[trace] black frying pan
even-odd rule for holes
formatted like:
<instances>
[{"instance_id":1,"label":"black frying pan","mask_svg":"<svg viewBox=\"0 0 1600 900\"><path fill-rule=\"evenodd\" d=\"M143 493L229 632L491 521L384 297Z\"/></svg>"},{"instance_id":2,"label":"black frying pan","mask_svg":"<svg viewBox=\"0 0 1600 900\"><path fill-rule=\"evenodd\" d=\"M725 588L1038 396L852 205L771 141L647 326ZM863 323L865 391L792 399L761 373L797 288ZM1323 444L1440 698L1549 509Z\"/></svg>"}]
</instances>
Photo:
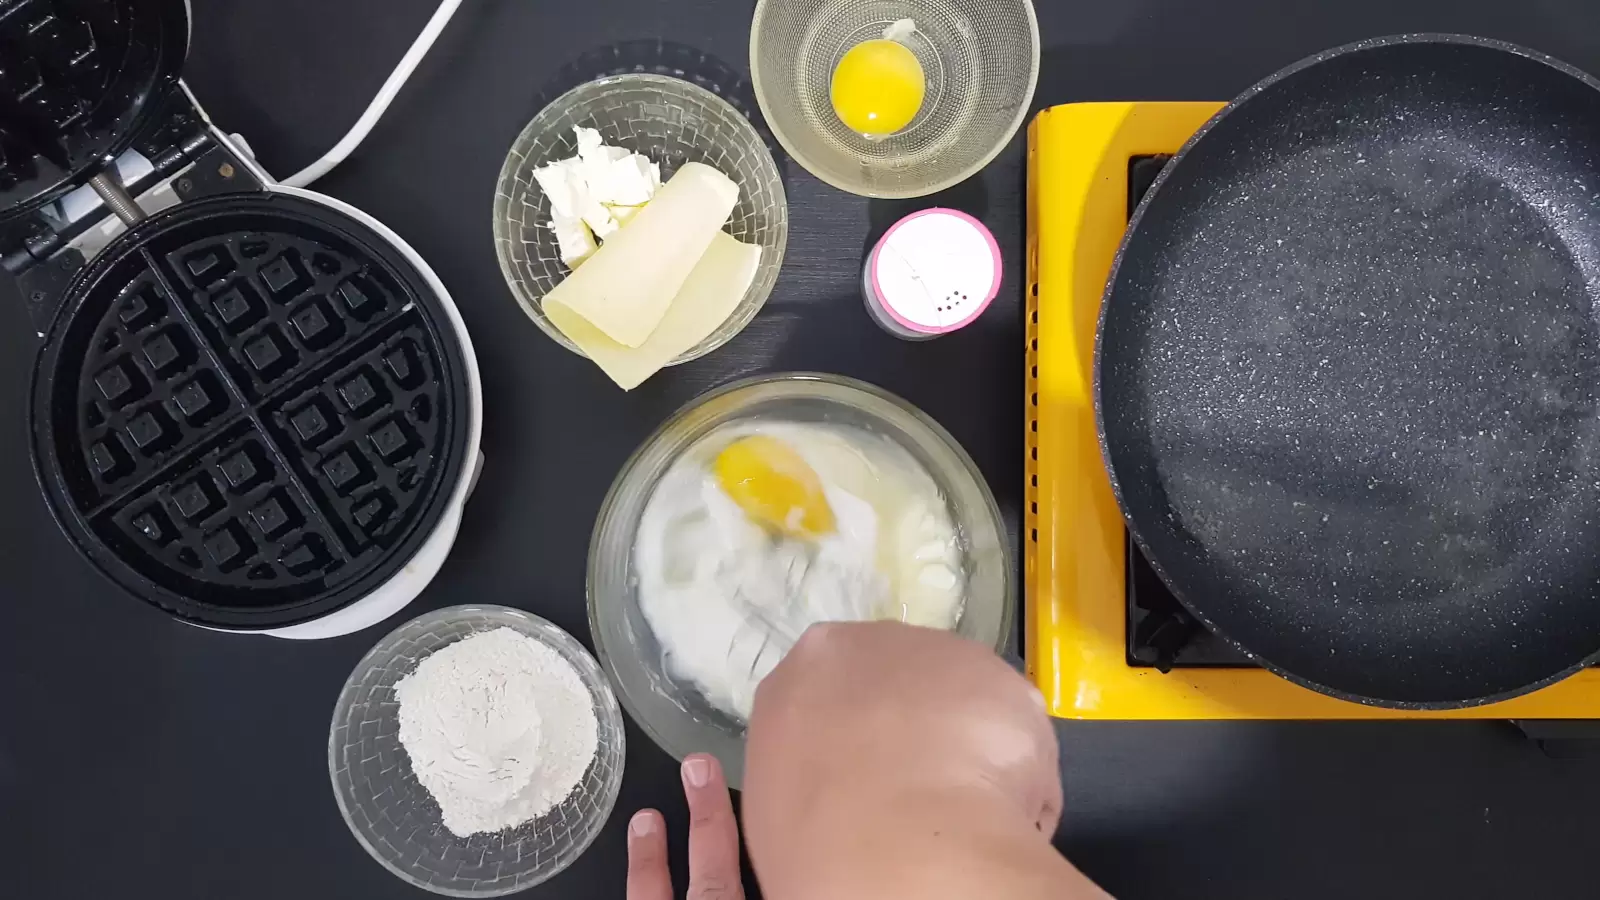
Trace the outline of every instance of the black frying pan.
<instances>
[{"instance_id":1,"label":"black frying pan","mask_svg":"<svg viewBox=\"0 0 1600 900\"><path fill-rule=\"evenodd\" d=\"M1600 84L1578 70L1525 49L1476 38L1430 35L1380 39L1331 50L1274 75L1225 108L1170 163L1132 220L1103 307L1095 367L1102 448L1131 532L1173 591L1199 618L1278 673L1322 692L1362 702L1417 709L1468 706L1520 694L1559 679L1600 656Z\"/></svg>"}]
</instances>

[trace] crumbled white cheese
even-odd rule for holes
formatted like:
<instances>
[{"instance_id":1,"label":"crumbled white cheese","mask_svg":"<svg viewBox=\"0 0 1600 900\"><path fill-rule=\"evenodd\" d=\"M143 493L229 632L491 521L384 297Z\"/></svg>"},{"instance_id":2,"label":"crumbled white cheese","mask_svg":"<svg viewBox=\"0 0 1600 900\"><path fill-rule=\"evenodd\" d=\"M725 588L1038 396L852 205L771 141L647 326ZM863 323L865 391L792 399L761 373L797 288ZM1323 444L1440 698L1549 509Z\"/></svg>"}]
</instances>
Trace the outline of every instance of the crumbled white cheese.
<instances>
[{"instance_id":1,"label":"crumbled white cheese","mask_svg":"<svg viewBox=\"0 0 1600 900\"><path fill-rule=\"evenodd\" d=\"M581 176L575 177L576 159L566 159L533 170L533 176L541 191L550 199L552 216L557 217L574 218L578 216L578 194L582 187Z\"/></svg>"},{"instance_id":2,"label":"crumbled white cheese","mask_svg":"<svg viewBox=\"0 0 1600 900\"><path fill-rule=\"evenodd\" d=\"M591 255L598 247L589 229L581 218L558 215L550 221L549 226L555 233L561 259L570 268L574 268Z\"/></svg>"},{"instance_id":3,"label":"crumbled white cheese","mask_svg":"<svg viewBox=\"0 0 1600 900\"><path fill-rule=\"evenodd\" d=\"M630 154L627 158L614 161L608 171L609 196L604 202L612 205L639 206L648 201L659 184L659 180L652 181L651 169L657 165L642 156Z\"/></svg>"},{"instance_id":4,"label":"crumbled white cheese","mask_svg":"<svg viewBox=\"0 0 1600 900\"><path fill-rule=\"evenodd\" d=\"M562 260L569 267L577 265L597 248L595 242L610 236L641 206L649 201L661 184L659 165L646 157L623 148L605 144L598 130L579 126L574 128L578 155L537 168L532 176L551 203L551 218L548 225L556 234Z\"/></svg>"},{"instance_id":5,"label":"crumbled white cheese","mask_svg":"<svg viewBox=\"0 0 1600 900\"><path fill-rule=\"evenodd\" d=\"M581 219L589 228L597 239L604 239L614 232L618 226L606 206L594 198L594 194L589 194L584 197L580 212Z\"/></svg>"},{"instance_id":6,"label":"crumbled white cheese","mask_svg":"<svg viewBox=\"0 0 1600 900\"><path fill-rule=\"evenodd\" d=\"M604 146L602 138L597 129L587 128L575 125L574 130L580 158L587 158L593 156Z\"/></svg>"},{"instance_id":7,"label":"crumbled white cheese","mask_svg":"<svg viewBox=\"0 0 1600 900\"><path fill-rule=\"evenodd\" d=\"M915 20L907 18L895 21L885 28L882 34L883 38L889 40L901 43L905 43L917 30Z\"/></svg>"}]
</instances>

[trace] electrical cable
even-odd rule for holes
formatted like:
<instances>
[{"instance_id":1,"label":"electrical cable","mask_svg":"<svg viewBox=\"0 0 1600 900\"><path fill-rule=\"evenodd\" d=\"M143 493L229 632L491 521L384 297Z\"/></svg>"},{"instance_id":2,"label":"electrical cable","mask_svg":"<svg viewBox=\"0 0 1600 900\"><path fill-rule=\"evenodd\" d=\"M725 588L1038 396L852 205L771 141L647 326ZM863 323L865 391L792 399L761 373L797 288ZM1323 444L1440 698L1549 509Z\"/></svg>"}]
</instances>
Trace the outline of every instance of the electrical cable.
<instances>
[{"instance_id":1,"label":"electrical cable","mask_svg":"<svg viewBox=\"0 0 1600 900\"><path fill-rule=\"evenodd\" d=\"M431 48L460 5L461 0L441 0L440 5L354 125L329 151L313 163L283 181L285 185L304 188L325 175L348 157L365 139Z\"/></svg>"}]
</instances>

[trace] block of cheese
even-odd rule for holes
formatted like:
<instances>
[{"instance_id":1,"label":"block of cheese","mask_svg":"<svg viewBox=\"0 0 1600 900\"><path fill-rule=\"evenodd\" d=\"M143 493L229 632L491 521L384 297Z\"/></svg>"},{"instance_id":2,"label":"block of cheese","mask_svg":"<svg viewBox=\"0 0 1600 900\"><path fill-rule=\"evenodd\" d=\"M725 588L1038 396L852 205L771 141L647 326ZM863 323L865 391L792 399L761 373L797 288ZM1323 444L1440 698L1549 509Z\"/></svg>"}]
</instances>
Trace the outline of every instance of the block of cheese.
<instances>
[{"instance_id":1,"label":"block of cheese","mask_svg":"<svg viewBox=\"0 0 1600 900\"><path fill-rule=\"evenodd\" d=\"M688 276L729 217L738 199L738 185L711 166L693 162L685 164L629 222L628 227L611 234L593 255L543 298L544 313L553 319L564 309L587 321L614 342L628 347L639 348L657 327Z\"/></svg>"},{"instance_id":2,"label":"block of cheese","mask_svg":"<svg viewBox=\"0 0 1600 900\"><path fill-rule=\"evenodd\" d=\"M590 322L564 305L546 306L551 322L575 343L624 390L631 390L721 326L738 306L752 282L760 262L761 247L744 243L719 230L669 305L657 328L638 348L629 348L609 338ZM618 234L625 234L637 224L622 229Z\"/></svg>"}]
</instances>

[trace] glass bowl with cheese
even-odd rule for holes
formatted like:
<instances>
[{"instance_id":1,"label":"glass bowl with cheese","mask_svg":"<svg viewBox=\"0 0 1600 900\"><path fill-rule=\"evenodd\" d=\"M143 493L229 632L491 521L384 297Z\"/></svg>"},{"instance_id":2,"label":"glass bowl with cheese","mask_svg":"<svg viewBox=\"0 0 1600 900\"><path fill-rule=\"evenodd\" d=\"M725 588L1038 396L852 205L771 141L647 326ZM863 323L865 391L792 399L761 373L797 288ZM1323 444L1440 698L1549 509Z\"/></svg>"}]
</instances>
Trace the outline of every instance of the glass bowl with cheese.
<instances>
[{"instance_id":1,"label":"glass bowl with cheese","mask_svg":"<svg viewBox=\"0 0 1600 900\"><path fill-rule=\"evenodd\" d=\"M651 72L602 77L566 92L538 113L513 144L500 174L493 215L496 249L503 274L521 308L547 335L571 351L593 359L624 388L630 388L659 368L694 360L722 346L748 324L768 298L782 263L788 232L787 205L780 173L758 131L728 101L688 81ZM731 197L731 208L708 246L705 222L722 215ZM584 275L556 291L579 271Z\"/></svg>"},{"instance_id":2,"label":"glass bowl with cheese","mask_svg":"<svg viewBox=\"0 0 1600 900\"><path fill-rule=\"evenodd\" d=\"M680 759L690 752L710 752L718 758L735 788L742 782L746 717L755 686L811 621L885 618L944 628L1002 651L1013 642L1016 586L1003 517L976 464L946 430L911 404L874 386L832 374L787 373L743 379L701 396L664 423L626 462L603 502L590 543L587 588L591 632L597 656L617 687L622 706L658 745ZM787 555L798 543L727 518L731 506L707 482L728 488L730 450L750 446L751 439L782 442L798 453L819 479L833 521L815 544L806 543L803 573ZM780 567L779 578L793 588L764 596L771 564ZM865 550L870 572L854 571L853 550ZM752 488L757 477L744 464L735 481ZM858 573L886 580L873 585L856 580ZM847 596L871 599L865 607Z\"/></svg>"}]
</instances>

